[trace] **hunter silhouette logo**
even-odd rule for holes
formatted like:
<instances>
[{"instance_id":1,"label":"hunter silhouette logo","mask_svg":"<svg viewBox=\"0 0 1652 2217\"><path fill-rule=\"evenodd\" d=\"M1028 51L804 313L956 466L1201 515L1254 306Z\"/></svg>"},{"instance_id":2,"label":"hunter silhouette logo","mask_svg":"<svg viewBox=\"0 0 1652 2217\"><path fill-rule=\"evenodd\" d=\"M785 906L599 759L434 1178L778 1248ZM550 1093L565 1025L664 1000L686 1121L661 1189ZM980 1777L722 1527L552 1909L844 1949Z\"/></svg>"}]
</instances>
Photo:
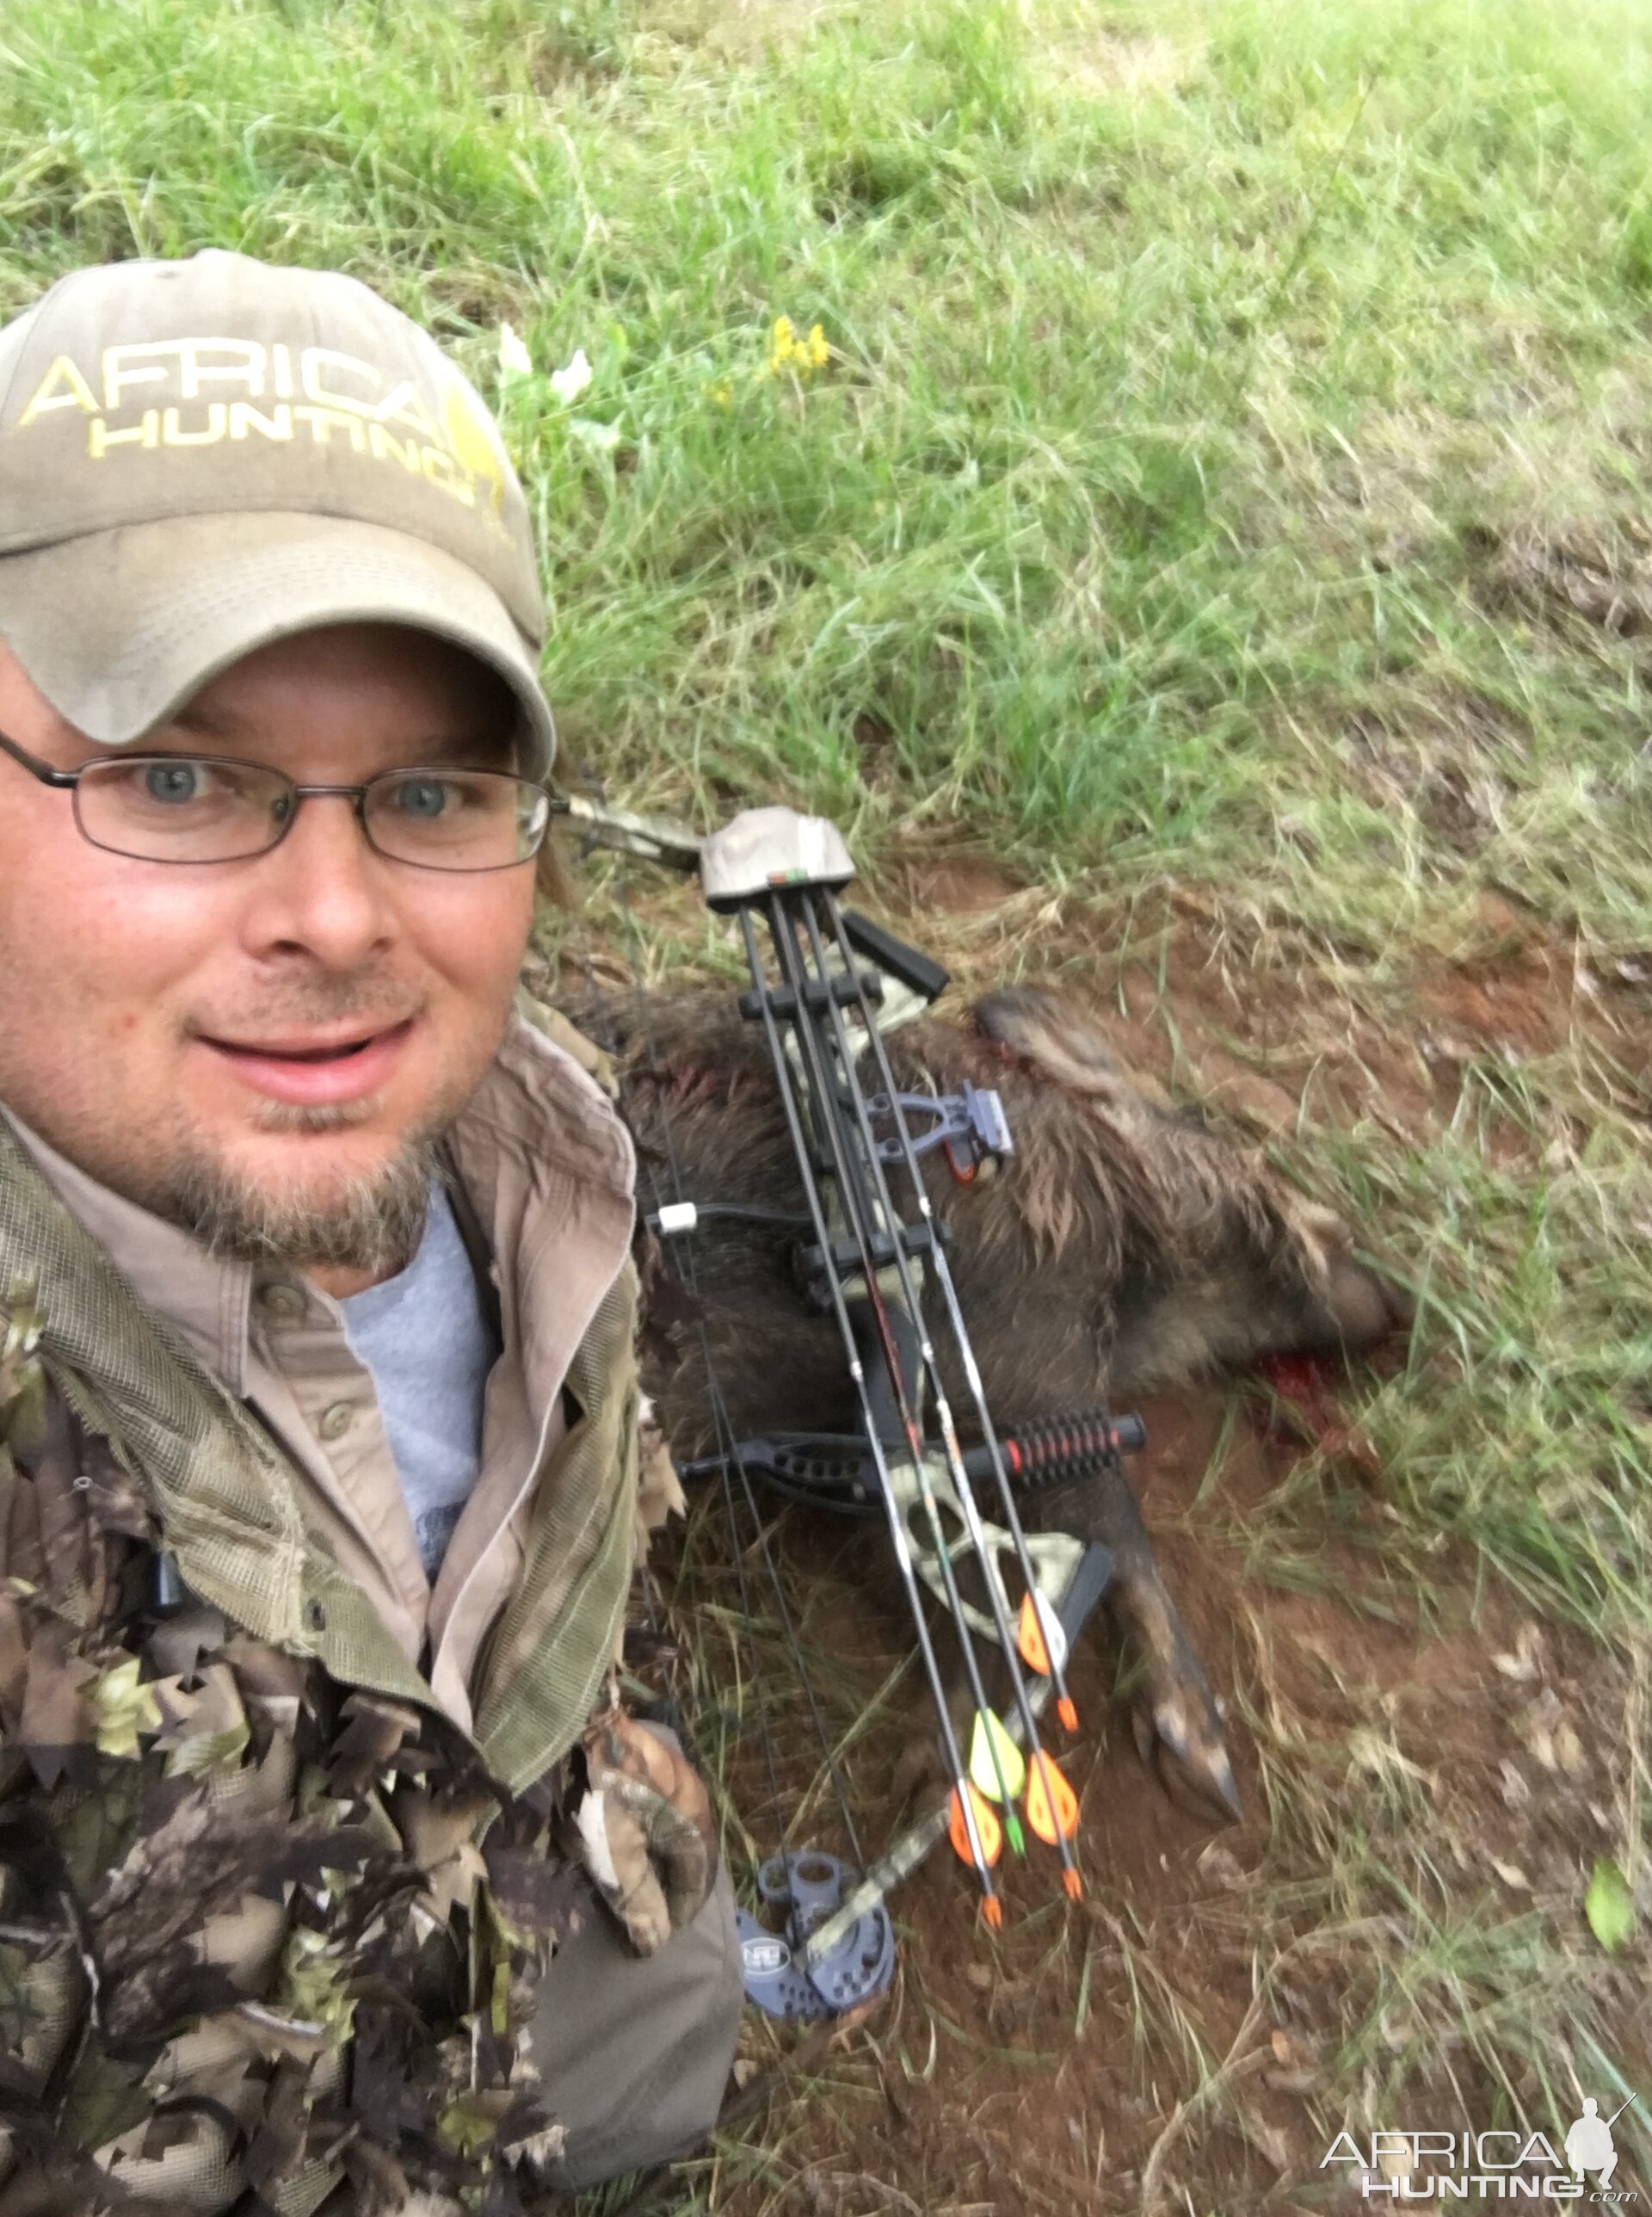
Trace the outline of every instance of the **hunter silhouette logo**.
<instances>
[{"instance_id":1,"label":"hunter silhouette logo","mask_svg":"<svg viewBox=\"0 0 1652 2217\"><path fill-rule=\"evenodd\" d=\"M1564 2145L1565 2160L1577 2177L1595 2173L1599 2188L1607 2188L1618 2161L1611 2127L1636 2098L1633 2095L1606 2121L1598 2115L1599 2104L1593 2097L1584 2099L1584 2113L1569 2128Z\"/></svg>"}]
</instances>

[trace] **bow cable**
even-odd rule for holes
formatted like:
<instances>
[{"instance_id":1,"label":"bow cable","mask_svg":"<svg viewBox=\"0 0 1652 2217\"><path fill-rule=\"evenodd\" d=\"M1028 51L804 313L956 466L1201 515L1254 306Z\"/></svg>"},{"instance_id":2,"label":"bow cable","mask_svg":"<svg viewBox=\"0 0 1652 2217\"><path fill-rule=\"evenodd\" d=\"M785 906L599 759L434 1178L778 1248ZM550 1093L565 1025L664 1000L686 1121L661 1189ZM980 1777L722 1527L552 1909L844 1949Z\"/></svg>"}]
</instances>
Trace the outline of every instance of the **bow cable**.
<instances>
[{"instance_id":1,"label":"bow cable","mask_svg":"<svg viewBox=\"0 0 1652 2217\"><path fill-rule=\"evenodd\" d=\"M828 1104L814 1120L833 1150L832 1172L845 1216L860 1252L866 1302L874 1321L906 1450L928 1520L950 1611L979 1718L989 1709L929 1473L920 1414L915 1409L894 1321L879 1282L878 1234L885 1235L901 1285L901 1313L922 1344L927 1338L916 1284L905 1251L905 1227L891 1206L847 1047L831 976L823 962L807 892L771 897L769 921L784 976L798 1007L796 1028L801 1051L811 1065L807 1080L811 1101L858 1110L860 1150ZM838 1040L838 1059L848 1072L844 1086L835 1086L814 1020L803 1013L811 1004L811 981L793 932L799 921L809 930L817 953L821 992ZM1000 1800L1007 1811L1011 1846L1020 1851L1020 1829L1003 1755L989 1738L989 1763ZM867 1190L863 1173L869 1160L878 1187L878 1197ZM961 1780L958 1790L965 1810L972 1806Z\"/></svg>"},{"instance_id":2,"label":"bow cable","mask_svg":"<svg viewBox=\"0 0 1652 2217\"><path fill-rule=\"evenodd\" d=\"M1067 1893L1082 1890L1068 1842L1077 1824L1073 1790L1039 1745L1037 1713L1052 1691L1063 1724L1077 1725L1062 1667L1066 1649L1111 1574L1106 1549L1063 1541L1059 1585L1045 1590L1014 1500L1010 1474L1041 1484L1060 1466L1082 1477L1094 1455L1133 1443L1102 1411L1038 1422L1023 1442L996 1432L906 1111L872 1004L889 988L921 1005L946 982L940 967L841 909L836 891L855 874L841 837L829 824L783 809L750 811L710 839L608 808L597 800L553 797L553 807L584 826L585 842L700 874L711 908L737 916L753 990L740 1004L761 1027L807 1207L806 1214L685 1201L665 1083L644 998L642 935L623 874L613 883L631 948L638 1016L675 1199L662 1203L656 1162L644 1159L656 1206L650 1226L675 1236L718 1215L813 1229L822 1281L816 1292L835 1316L860 1413L866 1490L882 1502L951 1776L952 1843L977 1872L988 1923L1001 1926L1003 1906L992 1879L999 1825L977 1786L996 1785L1014 1846L1021 1843L1006 1767L1027 1782L1027 1816L1061 1854ZM719 1467L776 1829L785 1843L780 1775L739 1530L731 1460L845 1831L866 1877L824 1856L783 1852L757 1874L762 1899L788 1905L790 1953L743 1913L743 1929L795 1966L787 2007L770 2000L745 1940L748 1992L777 2014L804 2015L848 2006L887 1982L893 1955L883 1894L920 1862L947 1825L947 1804L911 1826L868 1869L753 1487L767 1442L738 1442L697 1300L696 1328L717 1453L688 1469ZM965 1770L918 1585L907 1518L920 1504L934 1540L934 1576L953 1621L976 1708L976 1744ZM964 1454L922 1301L926 1269L938 1288L984 1448ZM971 1627L996 1637L1015 1701L1010 1732L987 1704ZM1021 1672L998 1554L1012 1551L1025 1584L1020 1651L1039 1679L1035 1695ZM961 1598L952 1564L973 1553L992 1609L990 1623ZM844 1010L859 1019L885 1096L868 1102ZM918 1203L914 1225L896 1209L884 1163L903 1162ZM935 1478L942 1469L968 1544L946 1540ZM984 1523L971 1487L991 1475L1006 1516L1004 1527ZM988 1153L1011 1151L996 1094L980 1095L1004 1134L974 1129ZM780 985L768 985L753 921L761 910L773 941ZM925 1445L925 1380L933 1388L943 1453ZM692 1299L699 1289L693 1240L683 1239L685 1285ZM890 1452L914 1472L918 1503L895 1479ZM971 1127L979 1108L947 1100L939 1108ZM811 1858L842 1880L835 1893L810 1879ZM866 1954L867 1919L881 1920L882 1957ZM872 1117L893 1114L897 1139L878 1142ZM846 1443L792 1434L798 1450ZM1056 1564L1055 1541L1039 1537L1039 1561ZM853 950L862 944L878 974L863 973Z\"/></svg>"}]
</instances>

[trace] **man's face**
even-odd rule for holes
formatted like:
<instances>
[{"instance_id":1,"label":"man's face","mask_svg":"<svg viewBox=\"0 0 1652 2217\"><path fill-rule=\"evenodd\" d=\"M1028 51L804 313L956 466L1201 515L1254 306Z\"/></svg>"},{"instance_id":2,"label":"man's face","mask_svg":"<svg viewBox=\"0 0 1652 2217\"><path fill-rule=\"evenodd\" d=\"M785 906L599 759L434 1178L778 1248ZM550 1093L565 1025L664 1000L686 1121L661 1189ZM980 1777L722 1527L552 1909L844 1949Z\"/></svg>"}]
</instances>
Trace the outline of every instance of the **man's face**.
<instances>
[{"instance_id":1,"label":"man's face","mask_svg":"<svg viewBox=\"0 0 1652 2217\"><path fill-rule=\"evenodd\" d=\"M287 1252L336 1294L353 1291L406 1259L369 1237L375 1213L416 1224L430 1142L449 1126L481 1080L502 1039L533 910L532 865L465 874L385 861L368 847L349 800L307 799L280 846L253 860L202 865L165 864L104 853L80 837L68 792L47 787L0 756L0 937L7 971L0 1001L0 1100L43 1139L106 1185L233 1250ZM211 682L142 750L220 755L278 767L299 783L359 784L381 770L422 763L511 769L509 691L469 657L428 635L388 627L350 625L304 634L258 651ZM59 717L0 645L0 732L52 765L71 769L104 753Z\"/></svg>"}]
</instances>

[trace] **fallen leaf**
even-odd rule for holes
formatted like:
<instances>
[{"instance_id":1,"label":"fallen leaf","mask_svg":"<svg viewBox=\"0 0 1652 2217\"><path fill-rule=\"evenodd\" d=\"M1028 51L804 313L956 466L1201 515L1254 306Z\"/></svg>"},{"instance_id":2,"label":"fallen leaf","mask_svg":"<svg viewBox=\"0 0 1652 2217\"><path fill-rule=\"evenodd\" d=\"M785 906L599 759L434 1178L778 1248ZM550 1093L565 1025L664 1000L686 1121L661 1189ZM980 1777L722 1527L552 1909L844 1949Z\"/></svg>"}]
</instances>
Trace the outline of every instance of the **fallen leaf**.
<instances>
[{"instance_id":1,"label":"fallen leaf","mask_svg":"<svg viewBox=\"0 0 1652 2217\"><path fill-rule=\"evenodd\" d=\"M1637 1917L1630 1892L1618 1865L1609 1858L1597 1858L1584 1902L1585 1915L1598 1941L1607 1952L1614 1952L1633 1936Z\"/></svg>"},{"instance_id":2,"label":"fallen leaf","mask_svg":"<svg viewBox=\"0 0 1652 2217\"><path fill-rule=\"evenodd\" d=\"M1229 1849L1213 1841L1206 1846L1197 1859L1197 1869L1209 1882L1231 1889L1241 1887L1246 1883L1246 1872Z\"/></svg>"}]
</instances>

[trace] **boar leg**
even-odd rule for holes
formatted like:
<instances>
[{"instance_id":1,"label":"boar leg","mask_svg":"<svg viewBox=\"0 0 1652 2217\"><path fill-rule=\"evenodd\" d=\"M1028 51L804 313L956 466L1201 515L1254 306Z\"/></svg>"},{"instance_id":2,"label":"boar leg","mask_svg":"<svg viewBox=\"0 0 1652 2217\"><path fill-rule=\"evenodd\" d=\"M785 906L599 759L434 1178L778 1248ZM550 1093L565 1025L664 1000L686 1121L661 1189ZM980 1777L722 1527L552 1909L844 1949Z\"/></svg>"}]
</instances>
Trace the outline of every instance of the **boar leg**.
<instances>
[{"instance_id":1,"label":"boar leg","mask_svg":"<svg viewBox=\"0 0 1652 2217\"><path fill-rule=\"evenodd\" d=\"M1055 1489L1041 1497L1041 1523L1106 1546L1114 1557L1114 1577L1102 1603L1128 1658L1143 1671L1131 1717L1138 1751L1174 1800L1203 1816L1224 1822L1242 1813L1213 1690L1161 1577L1133 1491L1122 1469L1115 1465L1098 1477Z\"/></svg>"}]
</instances>

